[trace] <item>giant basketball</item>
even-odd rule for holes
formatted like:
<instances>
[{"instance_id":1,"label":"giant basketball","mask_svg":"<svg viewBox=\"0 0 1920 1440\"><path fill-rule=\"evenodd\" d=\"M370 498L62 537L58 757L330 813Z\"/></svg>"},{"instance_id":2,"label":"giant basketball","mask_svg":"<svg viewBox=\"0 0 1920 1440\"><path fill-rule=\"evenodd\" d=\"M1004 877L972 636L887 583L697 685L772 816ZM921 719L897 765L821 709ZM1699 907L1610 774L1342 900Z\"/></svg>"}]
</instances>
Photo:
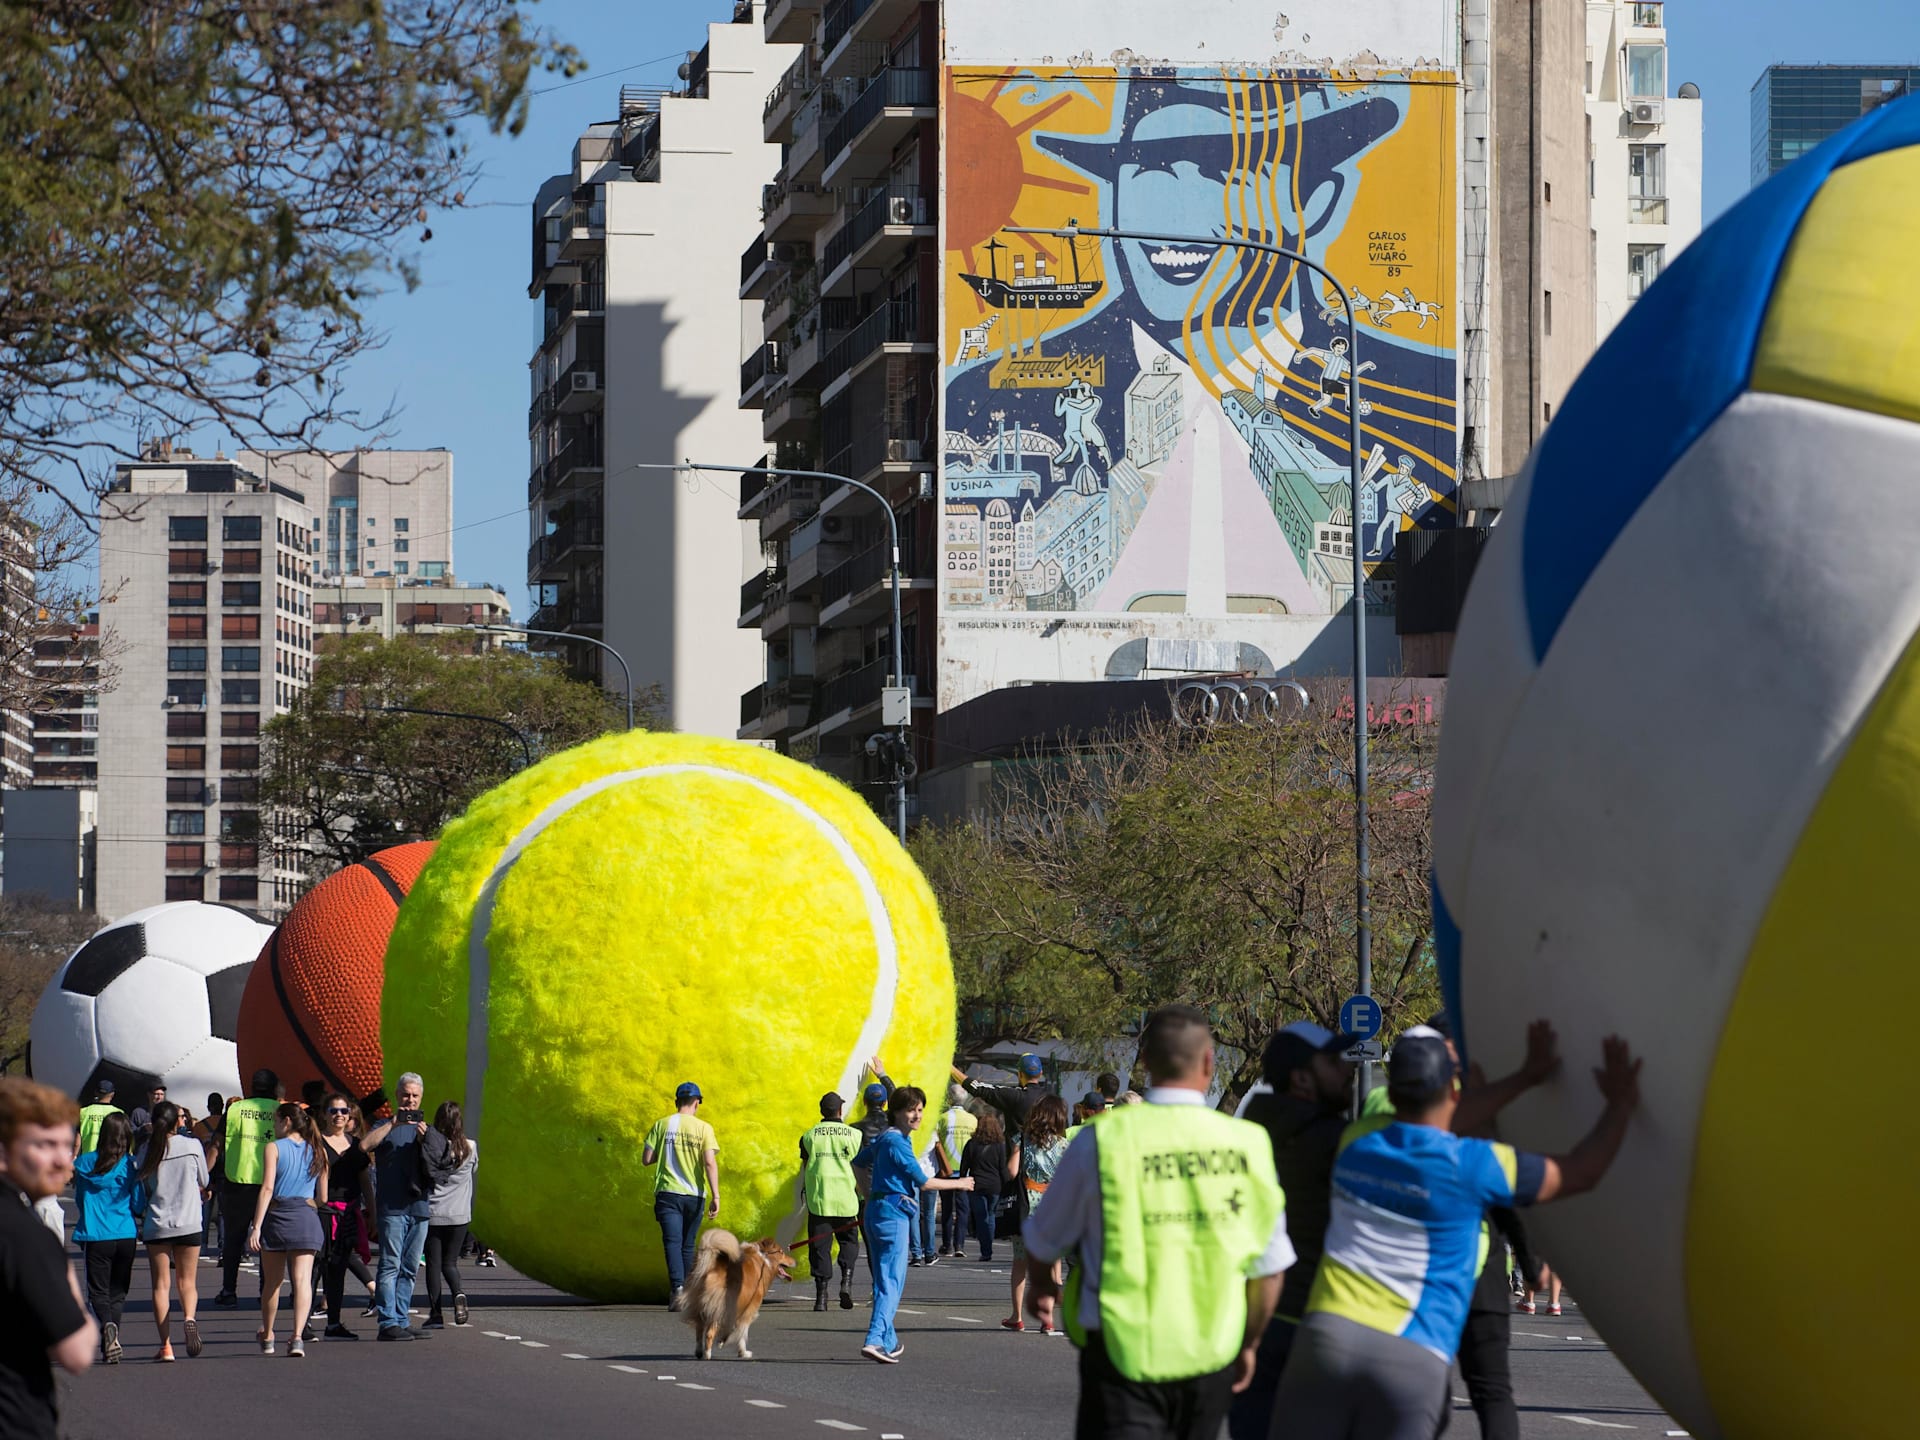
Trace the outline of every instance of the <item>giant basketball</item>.
<instances>
[{"instance_id":1,"label":"giant basketball","mask_svg":"<svg viewBox=\"0 0 1920 1440\"><path fill-rule=\"evenodd\" d=\"M1620 323L1559 408L1486 551L1460 626L1435 785L1435 906L1443 975L1470 1057L1495 1074L1519 1060L1526 1021L1543 1014L1558 1025L1568 1062L1562 1078L1514 1107L1504 1137L1532 1149L1563 1150L1590 1126L1601 1103L1586 1075L1605 1032L1618 1031L1644 1056L1643 1107L1600 1193L1539 1212L1536 1238L1616 1352L1696 1437L1876 1439L1911 1433L1909 1378L1920 1327L1908 1297L1920 1280L1911 1213L1920 1178L1904 1027L1920 1007L1920 967L1914 963L1914 857L1920 854L1920 158L1920 98L1879 108L1752 193L1690 246Z\"/></svg>"}]
</instances>

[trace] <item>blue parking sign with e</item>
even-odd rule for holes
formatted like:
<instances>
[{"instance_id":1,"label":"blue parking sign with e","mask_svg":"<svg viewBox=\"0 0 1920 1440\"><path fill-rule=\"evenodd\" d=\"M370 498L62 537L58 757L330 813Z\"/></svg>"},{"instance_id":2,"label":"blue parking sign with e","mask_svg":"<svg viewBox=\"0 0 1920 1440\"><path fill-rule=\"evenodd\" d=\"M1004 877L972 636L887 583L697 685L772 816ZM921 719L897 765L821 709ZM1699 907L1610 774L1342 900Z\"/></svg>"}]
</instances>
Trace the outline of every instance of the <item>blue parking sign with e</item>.
<instances>
[{"instance_id":1,"label":"blue parking sign with e","mask_svg":"<svg viewBox=\"0 0 1920 1440\"><path fill-rule=\"evenodd\" d=\"M1383 1014L1379 1003L1369 996L1354 996L1347 999L1341 1008L1339 1019L1341 1031L1362 1039L1370 1039L1379 1033L1383 1020Z\"/></svg>"}]
</instances>

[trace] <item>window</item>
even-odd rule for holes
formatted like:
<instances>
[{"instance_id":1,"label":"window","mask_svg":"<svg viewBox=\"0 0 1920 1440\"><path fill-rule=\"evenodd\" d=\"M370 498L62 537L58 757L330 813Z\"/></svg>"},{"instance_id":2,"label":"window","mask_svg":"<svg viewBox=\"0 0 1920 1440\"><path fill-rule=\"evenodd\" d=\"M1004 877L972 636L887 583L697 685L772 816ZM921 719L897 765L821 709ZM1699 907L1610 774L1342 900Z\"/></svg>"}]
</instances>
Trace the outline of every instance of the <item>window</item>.
<instances>
[{"instance_id":1,"label":"window","mask_svg":"<svg viewBox=\"0 0 1920 1440\"><path fill-rule=\"evenodd\" d=\"M222 745L221 750L221 769L226 770L256 770L259 766L259 746L255 743L241 745Z\"/></svg>"},{"instance_id":2,"label":"window","mask_svg":"<svg viewBox=\"0 0 1920 1440\"><path fill-rule=\"evenodd\" d=\"M204 812L199 810L189 811L168 811L166 818L166 833L171 836L197 836L204 835L206 830L206 817Z\"/></svg>"},{"instance_id":3,"label":"window","mask_svg":"<svg viewBox=\"0 0 1920 1440\"><path fill-rule=\"evenodd\" d=\"M408 553L410 549L410 542L405 539L401 539L394 542L394 548L397 553Z\"/></svg>"},{"instance_id":4,"label":"window","mask_svg":"<svg viewBox=\"0 0 1920 1440\"><path fill-rule=\"evenodd\" d=\"M169 777L166 781L166 799L168 803L183 804L204 804L205 792L204 782L196 778Z\"/></svg>"},{"instance_id":5,"label":"window","mask_svg":"<svg viewBox=\"0 0 1920 1440\"><path fill-rule=\"evenodd\" d=\"M403 517L394 519L393 526L394 530L398 533L407 533L410 529L410 523L407 518Z\"/></svg>"},{"instance_id":6,"label":"window","mask_svg":"<svg viewBox=\"0 0 1920 1440\"><path fill-rule=\"evenodd\" d=\"M1628 246L1628 290L1630 299L1636 299L1657 280L1663 268L1665 245L1635 245Z\"/></svg>"},{"instance_id":7,"label":"window","mask_svg":"<svg viewBox=\"0 0 1920 1440\"><path fill-rule=\"evenodd\" d=\"M403 561L398 561L395 566L395 573L399 575L405 575L409 573L409 562Z\"/></svg>"},{"instance_id":8,"label":"window","mask_svg":"<svg viewBox=\"0 0 1920 1440\"><path fill-rule=\"evenodd\" d=\"M1543 291L1543 329L1545 335L1551 336L1553 327L1553 297L1551 291Z\"/></svg>"},{"instance_id":9,"label":"window","mask_svg":"<svg viewBox=\"0 0 1920 1440\"><path fill-rule=\"evenodd\" d=\"M227 582L223 583L222 604L228 606L258 606L261 602L261 583L257 581L249 582Z\"/></svg>"},{"instance_id":10,"label":"window","mask_svg":"<svg viewBox=\"0 0 1920 1440\"><path fill-rule=\"evenodd\" d=\"M167 616L167 631L169 639L205 639L207 633L206 616L202 614L180 614Z\"/></svg>"},{"instance_id":11,"label":"window","mask_svg":"<svg viewBox=\"0 0 1920 1440\"><path fill-rule=\"evenodd\" d=\"M1659 44L1629 44L1625 47L1628 99L1664 98L1666 94L1666 46Z\"/></svg>"},{"instance_id":12,"label":"window","mask_svg":"<svg viewBox=\"0 0 1920 1440\"><path fill-rule=\"evenodd\" d=\"M207 586L205 581L173 581L168 584L168 606L202 606L206 604L207 596Z\"/></svg>"},{"instance_id":13,"label":"window","mask_svg":"<svg viewBox=\"0 0 1920 1440\"><path fill-rule=\"evenodd\" d=\"M204 844L196 842L168 842L165 846L165 865L169 868L200 868L204 863Z\"/></svg>"},{"instance_id":14,"label":"window","mask_svg":"<svg viewBox=\"0 0 1920 1440\"><path fill-rule=\"evenodd\" d=\"M220 834L222 839L257 840L260 830L258 813L254 811L228 811L220 816Z\"/></svg>"},{"instance_id":15,"label":"window","mask_svg":"<svg viewBox=\"0 0 1920 1440\"><path fill-rule=\"evenodd\" d=\"M171 771L186 770L200 771L205 769L206 749L205 745L169 745L166 749L166 768Z\"/></svg>"},{"instance_id":16,"label":"window","mask_svg":"<svg viewBox=\"0 0 1920 1440\"><path fill-rule=\"evenodd\" d=\"M1629 150L1628 219L1630 223L1663 224L1667 222L1664 145L1630 145Z\"/></svg>"},{"instance_id":17,"label":"window","mask_svg":"<svg viewBox=\"0 0 1920 1440\"><path fill-rule=\"evenodd\" d=\"M444 578L446 570L446 562L434 562L422 561L418 568L418 575L422 578Z\"/></svg>"},{"instance_id":18,"label":"window","mask_svg":"<svg viewBox=\"0 0 1920 1440\"><path fill-rule=\"evenodd\" d=\"M206 541L208 533L206 516L193 516L178 515L169 516L169 541Z\"/></svg>"},{"instance_id":19,"label":"window","mask_svg":"<svg viewBox=\"0 0 1920 1440\"><path fill-rule=\"evenodd\" d=\"M168 902L191 901L204 901L204 880L202 876L197 875L166 875L165 880L164 899Z\"/></svg>"},{"instance_id":20,"label":"window","mask_svg":"<svg viewBox=\"0 0 1920 1440\"><path fill-rule=\"evenodd\" d=\"M221 635L223 639L259 639L261 632L261 617L257 614L229 614L222 617Z\"/></svg>"},{"instance_id":21,"label":"window","mask_svg":"<svg viewBox=\"0 0 1920 1440\"><path fill-rule=\"evenodd\" d=\"M177 705L204 705L206 701L206 682L202 679L170 678L168 682L167 701ZM204 669L204 658L199 668Z\"/></svg>"},{"instance_id":22,"label":"window","mask_svg":"<svg viewBox=\"0 0 1920 1440\"><path fill-rule=\"evenodd\" d=\"M221 702L226 705L257 705L260 700L260 685L258 680L242 680L228 679L221 682Z\"/></svg>"},{"instance_id":23,"label":"window","mask_svg":"<svg viewBox=\"0 0 1920 1440\"><path fill-rule=\"evenodd\" d=\"M222 875L219 880L219 896L222 901L239 901L251 903L257 901L259 884L257 877L250 875ZM242 863L257 864L257 858ZM247 853L253 853L249 847Z\"/></svg>"},{"instance_id":24,"label":"window","mask_svg":"<svg viewBox=\"0 0 1920 1440\"><path fill-rule=\"evenodd\" d=\"M261 572L261 551L257 549L236 549L228 548L223 553L223 568L228 572L242 574L257 574Z\"/></svg>"},{"instance_id":25,"label":"window","mask_svg":"<svg viewBox=\"0 0 1920 1440\"><path fill-rule=\"evenodd\" d=\"M182 672L205 671L207 664L207 652L205 646L195 647L174 646L168 648L168 671L173 672Z\"/></svg>"},{"instance_id":26,"label":"window","mask_svg":"<svg viewBox=\"0 0 1920 1440\"><path fill-rule=\"evenodd\" d=\"M254 515L231 515L223 518L222 534L225 541L260 541L262 534L262 526L261 517Z\"/></svg>"},{"instance_id":27,"label":"window","mask_svg":"<svg viewBox=\"0 0 1920 1440\"><path fill-rule=\"evenodd\" d=\"M257 777L249 776L225 777L221 782L221 797L229 803L257 803L259 796L259 781Z\"/></svg>"},{"instance_id":28,"label":"window","mask_svg":"<svg viewBox=\"0 0 1920 1440\"><path fill-rule=\"evenodd\" d=\"M1550 205L1552 201L1552 187L1551 182L1544 182L1543 186L1544 194L1544 202Z\"/></svg>"},{"instance_id":29,"label":"window","mask_svg":"<svg viewBox=\"0 0 1920 1440\"><path fill-rule=\"evenodd\" d=\"M185 549L169 549L169 571L173 573L204 574L207 569L207 554L205 550Z\"/></svg>"},{"instance_id":30,"label":"window","mask_svg":"<svg viewBox=\"0 0 1920 1440\"><path fill-rule=\"evenodd\" d=\"M261 651L259 646L222 646L222 670L226 672L257 672L260 668Z\"/></svg>"},{"instance_id":31,"label":"window","mask_svg":"<svg viewBox=\"0 0 1920 1440\"><path fill-rule=\"evenodd\" d=\"M256 736L259 732L259 714L255 711L225 711L221 718L221 736Z\"/></svg>"},{"instance_id":32,"label":"window","mask_svg":"<svg viewBox=\"0 0 1920 1440\"><path fill-rule=\"evenodd\" d=\"M206 712L202 710L175 711L167 713L165 732L168 737L204 737L206 730Z\"/></svg>"},{"instance_id":33,"label":"window","mask_svg":"<svg viewBox=\"0 0 1920 1440\"><path fill-rule=\"evenodd\" d=\"M1641 3L1636 2L1632 7L1633 13L1632 22L1635 27L1646 28L1661 28L1663 24L1663 5L1659 3Z\"/></svg>"}]
</instances>

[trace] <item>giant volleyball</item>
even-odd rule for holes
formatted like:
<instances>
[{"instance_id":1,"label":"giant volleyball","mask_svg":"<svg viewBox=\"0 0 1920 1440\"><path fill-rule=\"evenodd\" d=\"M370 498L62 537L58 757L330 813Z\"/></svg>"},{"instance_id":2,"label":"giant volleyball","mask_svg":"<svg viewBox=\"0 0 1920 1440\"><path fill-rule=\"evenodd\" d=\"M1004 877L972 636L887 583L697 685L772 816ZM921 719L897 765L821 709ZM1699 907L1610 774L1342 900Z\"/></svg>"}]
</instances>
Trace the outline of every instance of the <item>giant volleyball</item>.
<instances>
[{"instance_id":1,"label":"giant volleyball","mask_svg":"<svg viewBox=\"0 0 1920 1440\"><path fill-rule=\"evenodd\" d=\"M953 1053L955 1001L951 966L934 896L915 866L864 800L825 773L740 742L639 732L609 736L547 759L482 796L443 835L400 910L387 953L381 1032L388 1083L403 1069L424 1074L428 1104L457 1097L480 1147L474 1229L524 1272L570 1292L601 1300L664 1299L668 1288L641 1145L652 1120L671 1112L677 1084L698 1082L719 1141L721 1223L743 1235L796 1234L805 1224L796 1189L799 1135L818 1121L820 1095L836 1089L856 1112L864 1064L878 1052L895 1079L939 1094Z\"/></svg>"},{"instance_id":2,"label":"giant volleyball","mask_svg":"<svg viewBox=\"0 0 1920 1440\"><path fill-rule=\"evenodd\" d=\"M1563 1077L1513 1108L1505 1137L1530 1148L1564 1149L1592 1123L1600 1102L1587 1075L1605 1033L1618 1030L1645 1057L1642 1110L1599 1194L1539 1212L1537 1241L1625 1362L1695 1435L1749 1440L1910 1434L1909 1378L1920 1322L1906 1298L1920 1281L1912 1212L1920 1187L1906 1027L1920 1006L1913 923L1920 822L1920 103L1920 99L1876 111L1755 191L1690 246L1620 323L1559 408L1485 553L1460 626L1436 779L1434 837L1440 965L1470 1056L1494 1074L1518 1061L1528 1019L1553 1018L1568 1062Z\"/></svg>"}]
</instances>

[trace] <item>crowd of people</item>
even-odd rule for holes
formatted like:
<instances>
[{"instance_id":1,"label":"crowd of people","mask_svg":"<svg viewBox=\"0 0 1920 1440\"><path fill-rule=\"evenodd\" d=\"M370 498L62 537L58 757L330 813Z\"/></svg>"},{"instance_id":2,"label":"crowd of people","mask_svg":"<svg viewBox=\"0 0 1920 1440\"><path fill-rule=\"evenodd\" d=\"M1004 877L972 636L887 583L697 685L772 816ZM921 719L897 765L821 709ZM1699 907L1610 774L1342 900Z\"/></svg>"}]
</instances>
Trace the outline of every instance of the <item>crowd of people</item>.
<instances>
[{"instance_id":1,"label":"crowd of people","mask_svg":"<svg viewBox=\"0 0 1920 1440\"><path fill-rule=\"evenodd\" d=\"M955 1066L945 1114L923 1137L926 1093L892 1081L878 1055L854 1124L839 1093L827 1093L797 1147L816 1311L855 1309L855 1274L865 1249L871 1309L860 1354L897 1365L906 1351L895 1324L907 1270L1005 1246L1010 1262L1008 1330L1071 1336L1079 1348L1078 1436L1275 1437L1279 1440L1433 1440L1450 1413L1448 1369L1457 1357L1486 1440L1518 1440L1508 1361L1509 1276L1559 1309L1559 1281L1530 1249L1519 1209L1591 1190L1612 1163L1638 1099L1638 1065L1620 1040L1608 1039L1596 1077L1606 1108L1590 1135L1560 1157L1521 1153L1490 1138L1498 1111L1558 1070L1557 1041L1544 1021L1531 1028L1523 1066L1498 1082L1463 1068L1443 1015L1399 1035L1381 1088L1352 1122L1351 1038L1299 1021L1275 1034L1237 1115L1217 1109L1214 1039L1202 1013L1175 1005L1148 1016L1139 1044L1144 1096L1107 1073L1072 1108L1046 1084L1044 1062L1026 1055L1011 1086L980 1083ZM0 1079L0 1299L12 1324L0 1346L0 1434L54 1435L52 1368L118 1363L127 1352L124 1307L140 1244L147 1251L158 1362L174 1361L175 1316L186 1356L200 1355L198 1266L217 1249L223 1282L211 1305L237 1307L240 1270L258 1270L261 1353L275 1355L283 1285L291 1290L286 1355L299 1358L317 1335L349 1340L347 1275L365 1286L379 1341L411 1341L416 1276L425 1266L429 1330L471 1318L459 1264L468 1250L478 1149L454 1100L426 1117L422 1077L402 1074L390 1113L370 1119L353 1099L317 1086L292 1102L272 1071L259 1070L243 1099L212 1096L198 1119L155 1089L129 1114L105 1081L86 1107L29 1080ZM644 1138L673 1311L682 1309L702 1227L720 1218L720 1139L691 1080ZM71 1183L85 1289L66 1264L60 1196Z\"/></svg>"}]
</instances>

